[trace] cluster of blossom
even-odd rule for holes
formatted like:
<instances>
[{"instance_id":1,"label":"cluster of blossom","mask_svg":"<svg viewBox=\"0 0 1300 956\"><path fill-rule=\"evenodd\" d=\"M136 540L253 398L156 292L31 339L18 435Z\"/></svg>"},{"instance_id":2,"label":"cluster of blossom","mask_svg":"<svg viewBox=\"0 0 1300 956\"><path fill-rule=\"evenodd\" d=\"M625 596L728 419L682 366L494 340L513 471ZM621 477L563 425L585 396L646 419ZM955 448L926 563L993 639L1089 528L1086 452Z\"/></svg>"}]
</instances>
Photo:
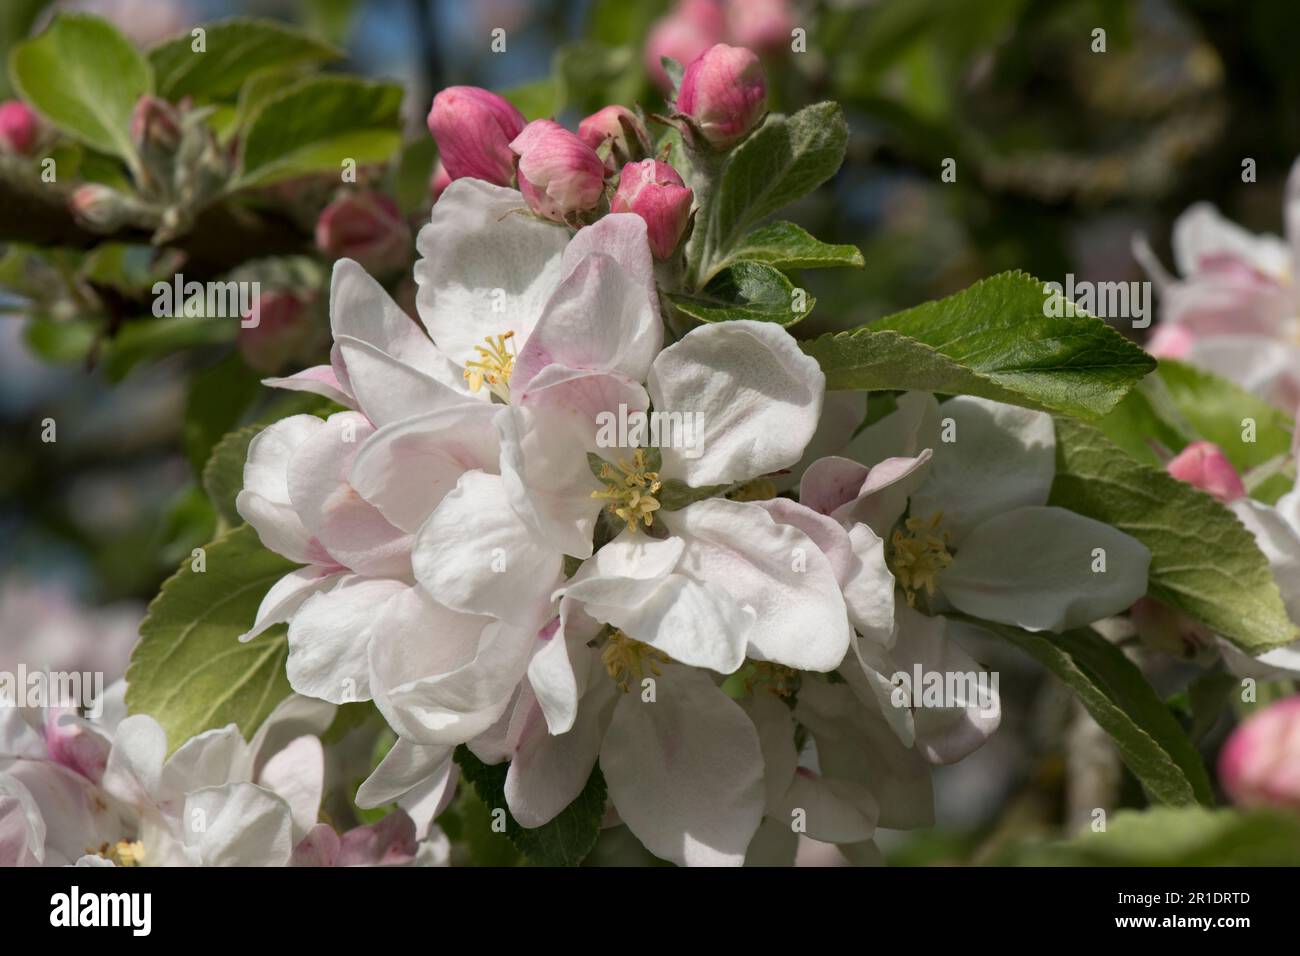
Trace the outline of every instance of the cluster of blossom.
<instances>
[{"instance_id":1,"label":"cluster of blossom","mask_svg":"<svg viewBox=\"0 0 1300 956\"><path fill-rule=\"evenodd\" d=\"M776 323L737 321L700 326L665 346L655 261L681 254L693 192L670 166L646 157L650 140L638 115L612 106L584 120L578 136L549 121L526 122L507 102L484 90L456 87L436 96L429 120L449 181L417 239L418 327L356 262L337 262L331 290L332 361L273 383L323 394L349 408L326 419L295 415L262 431L251 444L238 509L266 546L302 565L271 588L246 639L288 621L288 677L297 694L332 702L371 699L400 739L356 795L363 808L456 780L453 749L463 744L486 764L509 763L504 800L520 826L543 826L574 801L598 766L608 787L610 810L656 856L681 864L726 864L791 857L796 831L868 855L875 826L914 827L932 822L931 765L963 759L998 726L997 700L953 700L938 708L894 705L897 672L980 672L952 635L969 625L935 614L944 610L1039 631L1077 627L1126 609L1145 592L1150 552L1127 534L1047 503L1055 459L1051 416L980 399L902 395L895 409L855 436L862 402L826 393L823 372ZM749 52L717 45L687 66L674 105L698 147L726 151L763 116L762 74ZM695 415L703 430L694 447L606 447L598 422L649 410Z\"/></svg>"}]
</instances>

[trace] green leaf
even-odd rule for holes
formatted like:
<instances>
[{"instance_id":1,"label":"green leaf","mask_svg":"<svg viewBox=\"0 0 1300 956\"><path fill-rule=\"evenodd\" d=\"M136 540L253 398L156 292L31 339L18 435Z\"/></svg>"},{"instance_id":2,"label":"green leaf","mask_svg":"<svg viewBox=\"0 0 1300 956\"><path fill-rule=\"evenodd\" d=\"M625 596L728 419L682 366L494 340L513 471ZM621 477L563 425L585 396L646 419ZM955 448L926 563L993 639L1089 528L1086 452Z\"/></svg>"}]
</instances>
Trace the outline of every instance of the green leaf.
<instances>
[{"instance_id":1,"label":"green leaf","mask_svg":"<svg viewBox=\"0 0 1300 956\"><path fill-rule=\"evenodd\" d=\"M702 322L714 322L744 319L775 322L788 327L800 321L812 310L816 300L803 289L801 296L796 297L796 288L784 274L772 266L757 262L741 261L717 273L701 292L688 295L671 295L670 299L681 311Z\"/></svg>"},{"instance_id":2,"label":"green leaf","mask_svg":"<svg viewBox=\"0 0 1300 956\"><path fill-rule=\"evenodd\" d=\"M92 320L72 317L58 320L36 315L27 322L23 331L25 343L32 352L49 362L59 364L71 364L84 362L99 333L100 324Z\"/></svg>"},{"instance_id":3,"label":"green leaf","mask_svg":"<svg viewBox=\"0 0 1300 956\"><path fill-rule=\"evenodd\" d=\"M374 83L347 76L316 76L304 80L263 103L251 121L243 146L241 172L236 188L261 185L314 172L340 172L344 159L351 159L360 165L387 161L400 146L399 112L402 96L400 85Z\"/></svg>"},{"instance_id":4,"label":"green leaf","mask_svg":"<svg viewBox=\"0 0 1300 956\"><path fill-rule=\"evenodd\" d=\"M970 394L1010 404L1092 418L1108 413L1139 379L1155 368L1155 360L1100 320L1081 314L1050 319L1045 317L1043 283L1023 273L1007 272L985 279L954 295L916 307L850 331L825 335L803 345L804 350L818 360L827 376L827 388L870 390L914 389L945 394Z\"/></svg>"},{"instance_id":5,"label":"green leaf","mask_svg":"<svg viewBox=\"0 0 1300 956\"><path fill-rule=\"evenodd\" d=\"M1125 810L1113 814L1105 831L1092 832L1068 841L1019 848L1002 862L1034 866L1294 866L1300 858L1300 817L1280 810L1212 810L1201 807L1154 807L1143 811Z\"/></svg>"},{"instance_id":6,"label":"green leaf","mask_svg":"<svg viewBox=\"0 0 1300 956\"><path fill-rule=\"evenodd\" d=\"M1108 414L1094 423L1107 437L1126 453L1141 462L1157 467L1163 467L1163 461L1152 442L1175 454L1195 437L1190 428L1172 406L1158 378L1150 375L1128 393Z\"/></svg>"},{"instance_id":7,"label":"green leaf","mask_svg":"<svg viewBox=\"0 0 1300 956\"><path fill-rule=\"evenodd\" d=\"M201 316L183 316L133 320L125 323L105 350L104 369L111 380L120 380L139 362L185 349L233 341L239 327L238 319Z\"/></svg>"},{"instance_id":8,"label":"green leaf","mask_svg":"<svg viewBox=\"0 0 1300 956\"><path fill-rule=\"evenodd\" d=\"M1251 535L1234 515L1215 499L1159 469L1130 459L1094 427L1059 417L1056 423L1057 445L1057 471L1049 502L1111 525L1139 539L1151 552L1148 595L1192 615L1251 655L1292 641L1296 635L1267 562Z\"/></svg>"},{"instance_id":9,"label":"green leaf","mask_svg":"<svg viewBox=\"0 0 1300 956\"><path fill-rule=\"evenodd\" d=\"M124 36L107 21L93 16L58 14L44 33L14 48L10 57L10 74L15 87L23 97L62 132L94 148L115 154L133 167L139 163L130 136L130 119L137 100L153 90L153 76L148 62Z\"/></svg>"},{"instance_id":10,"label":"green leaf","mask_svg":"<svg viewBox=\"0 0 1300 956\"><path fill-rule=\"evenodd\" d=\"M431 201L430 183L437 155L436 144L430 135L421 135L403 145L398 161L392 166L389 192L394 198L403 213L409 215L422 208L427 208Z\"/></svg>"},{"instance_id":11,"label":"green leaf","mask_svg":"<svg viewBox=\"0 0 1300 956\"><path fill-rule=\"evenodd\" d=\"M174 101L186 96L202 99L218 98L234 93L252 74L266 67L280 67L342 58L343 52L303 32L273 21L237 18L204 25L205 37L204 51L193 50L194 39L189 31L148 51L160 96Z\"/></svg>"},{"instance_id":12,"label":"green leaf","mask_svg":"<svg viewBox=\"0 0 1300 956\"><path fill-rule=\"evenodd\" d=\"M1212 373L1177 361L1162 358L1156 373L1173 405L1200 437L1218 445L1236 468L1244 472L1289 452L1294 422L1286 414L1232 382ZM1254 422L1254 441L1245 441L1243 435L1247 418Z\"/></svg>"},{"instance_id":13,"label":"green leaf","mask_svg":"<svg viewBox=\"0 0 1300 956\"><path fill-rule=\"evenodd\" d=\"M716 197L707 203L705 223L697 223L703 245L697 276L706 282L718 269L744 234L762 219L816 189L839 169L847 143L848 129L839 104L824 102L804 108L792 116L769 115L763 125L735 149L724 166Z\"/></svg>"},{"instance_id":14,"label":"green leaf","mask_svg":"<svg viewBox=\"0 0 1300 956\"><path fill-rule=\"evenodd\" d=\"M1093 718L1114 740L1124 761L1153 799L1171 805L1213 802L1209 778L1199 755L1175 718L1137 668L1121 650L1088 628L1058 634L1036 633L962 616L966 620L992 632L1026 652L1070 687Z\"/></svg>"},{"instance_id":15,"label":"green leaf","mask_svg":"<svg viewBox=\"0 0 1300 956\"><path fill-rule=\"evenodd\" d=\"M529 121L553 117L560 111L562 96L559 84L553 77L546 77L542 79L501 91L500 95L517 108Z\"/></svg>"},{"instance_id":16,"label":"green leaf","mask_svg":"<svg viewBox=\"0 0 1300 956\"><path fill-rule=\"evenodd\" d=\"M462 744L456 748L454 757L465 779L473 785L480 800L491 810L502 809L506 816L506 834L518 850L534 865L553 866L576 866L584 860L596 843L606 804L606 785L599 767L594 767L583 790L575 800L551 821L538 828L524 828L511 816L504 797L505 780L510 765L506 762L494 765L483 764Z\"/></svg>"},{"instance_id":17,"label":"green leaf","mask_svg":"<svg viewBox=\"0 0 1300 956\"><path fill-rule=\"evenodd\" d=\"M239 353L232 353L213 366L196 372L190 380L182 428L182 445L196 477L202 472L215 446L222 437L239 423L245 413L262 391L259 374L248 367Z\"/></svg>"},{"instance_id":18,"label":"green leaf","mask_svg":"<svg viewBox=\"0 0 1300 956\"><path fill-rule=\"evenodd\" d=\"M760 262L782 269L813 268L846 266L859 267L865 265L862 253L856 246L821 242L794 223L781 221L762 226L745 235L729 253L720 265L728 265L741 260Z\"/></svg>"},{"instance_id":19,"label":"green leaf","mask_svg":"<svg viewBox=\"0 0 1300 956\"><path fill-rule=\"evenodd\" d=\"M247 456L248 447L252 440L265 426L250 425L228 433L216 444L202 471L202 485L221 519L229 526L236 526L244 522L235 507L236 498L243 485L243 471Z\"/></svg>"},{"instance_id":20,"label":"green leaf","mask_svg":"<svg viewBox=\"0 0 1300 956\"><path fill-rule=\"evenodd\" d=\"M149 607L128 671L127 707L131 714L147 713L163 725L171 751L196 734L235 722L246 739L291 690L285 674L288 646L284 626L278 626L242 645L236 638L250 628L263 596L277 580L297 566L262 546L253 528L242 526L214 540L205 550L205 571L196 572L190 559L167 581Z\"/></svg>"}]
</instances>

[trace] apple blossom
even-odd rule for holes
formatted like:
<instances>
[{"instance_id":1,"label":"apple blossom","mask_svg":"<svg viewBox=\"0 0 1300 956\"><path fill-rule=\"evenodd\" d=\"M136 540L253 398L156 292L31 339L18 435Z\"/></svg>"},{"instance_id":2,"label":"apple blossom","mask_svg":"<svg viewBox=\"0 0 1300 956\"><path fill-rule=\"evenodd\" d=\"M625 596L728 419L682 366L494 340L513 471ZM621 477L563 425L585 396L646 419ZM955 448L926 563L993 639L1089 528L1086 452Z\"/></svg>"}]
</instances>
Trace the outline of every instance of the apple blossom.
<instances>
[{"instance_id":1,"label":"apple blossom","mask_svg":"<svg viewBox=\"0 0 1300 956\"><path fill-rule=\"evenodd\" d=\"M1239 475L1218 446L1206 441L1197 441L1189 444L1166 465L1167 470L1173 477L1193 485L1226 503L1231 502L1246 495L1246 491Z\"/></svg>"}]
</instances>

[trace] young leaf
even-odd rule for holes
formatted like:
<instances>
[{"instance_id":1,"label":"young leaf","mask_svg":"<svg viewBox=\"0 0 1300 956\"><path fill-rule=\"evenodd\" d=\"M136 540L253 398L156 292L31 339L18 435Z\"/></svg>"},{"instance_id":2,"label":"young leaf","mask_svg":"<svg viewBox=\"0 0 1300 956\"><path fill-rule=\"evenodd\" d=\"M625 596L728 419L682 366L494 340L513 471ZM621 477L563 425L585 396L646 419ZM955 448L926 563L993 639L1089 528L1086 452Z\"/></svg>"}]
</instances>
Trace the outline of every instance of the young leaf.
<instances>
[{"instance_id":1,"label":"young leaf","mask_svg":"<svg viewBox=\"0 0 1300 956\"><path fill-rule=\"evenodd\" d=\"M1158 469L1131 459L1095 428L1063 418L1057 418L1057 471L1049 503L1112 525L1140 540L1152 553L1147 594L1192 615L1251 655L1295 640L1297 627L1289 620L1271 570L1250 533L1230 511L1212 497Z\"/></svg>"},{"instance_id":2,"label":"young leaf","mask_svg":"<svg viewBox=\"0 0 1300 956\"><path fill-rule=\"evenodd\" d=\"M729 251L719 268L743 260L761 262L782 269L815 268L845 266L860 267L864 265L863 253L855 246L823 243L793 223L781 221L760 227L745 235L735 247Z\"/></svg>"},{"instance_id":3,"label":"young leaf","mask_svg":"<svg viewBox=\"0 0 1300 956\"><path fill-rule=\"evenodd\" d=\"M1033 633L1005 625L964 618L1021 648L1065 683L1074 692L1096 722L1114 739L1125 763L1155 800L1175 806L1197 803L1211 804L1213 800L1209 779L1200 757L1174 716L1155 693L1136 666L1119 649L1088 628L1059 634Z\"/></svg>"},{"instance_id":4,"label":"young leaf","mask_svg":"<svg viewBox=\"0 0 1300 956\"><path fill-rule=\"evenodd\" d=\"M584 789L575 800L551 821L538 828L523 828L510 813L503 794L509 763L485 765L464 745L456 748L454 758L466 780L474 785L478 797L491 811L502 810L505 814L506 834L519 851L534 865L553 866L575 866L581 863L595 845L606 804L606 784L598 766L594 767Z\"/></svg>"},{"instance_id":5,"label":"young leaf","mask_svg":"<svg viewBox=\"0 0 1300 956\"><path fill-rule=\"evenodd\" d=\"M241 172L236 189L265 184L315 172L340 172L344 160L353 160L359 165L387 161L400 145L398 114L403 93L399 85L374 83L347 76L316 76L304 80L275 97L264 102L251 121L243 146Z\"/></svg>"},{"instance_id":6,"label":"young leaf","mask_svg":"<svg viewBox=\"0 0 1300 956\"><path fill-rule=\"evenodd\" d=\"M795 288L788 277L772 266L757 262L738 262L716 274L701 292L691 295L673 295L669 298L681 311L700 321L714 322L744 319L775 322L788 327L800 321L812 310L816 300L804 290Z\"/></svg>"},{"instance_id":7,"label":"young leaf","mask_svg":"<svg viewBox=\"0 0 1300 956\"><path fill-rule=\"evenodd\" d=\"M709 200L705 214L708 222L697 223L703 245L696 274L699 282L706 282L720 267L740 238L762 219L807 194L831 177L840 167L847 143L847 126L838 103L824 102L806 108L789 117L774 114L733 152L724 167L716 196Z\"/></svg>"},{"instance_id":8,"label":"young leaf","mask_svg":"<svg viewBox=\"0 0 1300 956\"><path fill-rule=\"evenodd\" d=\"M115 27L99 17L58 13L46 31L14 48L10 58L10 73L19 94L65 134L99 150L110 152L134 167L139 162L130 138L130 119L138 98L153 91L153 77L149 63Z\"/></svg>"},{"instance_id":9,"label":"young leaf","mask_svg":"<svg viewBox=\"0 0 1300 956\"><path fill-rule=\"evenodd\" d=\"M195 570L194 559L187 558L181 569L164 583L143 621L127 674L128 687L126 701L130 714L147 713L163 725L171 751L195 734L234 722L247 738L291 690L285 674L288 646L284 626L279 626L242 645L236 638L250 628L263 596L277 580L297 566L262 546L254 529L246 524L216 539L203 550L204 571Z\"/></svg>"},{"instance_id":10,"label":"young leaf","mask_svg":"<svg viewBox=\"0 0 1300 956\"><path fill-rule=\"evenodd\" d=\"M235 500L243 485L243 472L249 444L264 426L260 425L249 425L227 434L216 444L202 471L202 484L218 515L229 526L236 526L244 522L235 507Z\"/></svg>"},{"instance_id":11,"label":"young leaf","mask_svg":"<svg viewBox=\"0 0 1300 956\"><path fill-rule=\"evenodd\" d=\"M1107 414L1139 379L1155 368L1155 360L1101 321L1082 314L1057 318L1045 318L1043 283L1021 272L1008 272L985 279L952 296L924 304L850 331L824 335L803 345L804 350L820 362L830 389L886 390L911 389L947 394L970 394L1012 404L1090 418Z\"/></svg>"},{"instance_id":12,"label":"young leaf","mask_svg":"<svg viewBox=\"0 0 1300 956\"><path fill-rule=\"evenodd\" d=\"M189 31L148 51L160 96L174 101L186 96L207 99L233 94L249 76L266 67L279 67L342 58L341 51L303 32L269 20L238 18L205 25L204 50L194 50L195 39Z\"/></svg>"}]
</instances>

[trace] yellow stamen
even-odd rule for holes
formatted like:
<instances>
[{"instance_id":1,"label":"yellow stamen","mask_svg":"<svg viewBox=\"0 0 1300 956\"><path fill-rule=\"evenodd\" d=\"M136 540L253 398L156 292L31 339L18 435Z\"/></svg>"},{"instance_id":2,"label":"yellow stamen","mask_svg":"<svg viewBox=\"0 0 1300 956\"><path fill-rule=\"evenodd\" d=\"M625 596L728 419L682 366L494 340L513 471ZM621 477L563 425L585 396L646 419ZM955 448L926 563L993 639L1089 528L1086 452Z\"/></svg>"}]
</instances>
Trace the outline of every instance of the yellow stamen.
<instances>
[{"instance_id":1,"label":"yellow stamen","mask_svg":"<svg viewBox=\"0 0 1300 956\"><path fill-rule=\"evenodd\" d=\"M662 652L627 636L615 629L610 635L602 650L601 658L607 672L621 690L627 692L633 679L639 682L644 678L647 669L654 676L662 675L658 664L671 662L670 658Z\"/></svg>"},{"instance_id":2,"label":"yellow stamen","mask_svg":"<svg viewBox=\"0 0 1300 956\"><path fill-rule=\"evenodd\" d=\"M486 346L475 346L479 360L465 362L464 375L472 392L477 393L485 384L492 393L508 403L510 399L509 384L516 356L513 351L514 332L510 331L500 335L485 337Z\"/></svg>"},{"instance_id":3,"label":"yellow stamen","mask_svg":"<svg viewBox=\"0 0 1300 956\"><path fill-rule=\"evenodd\" d=\"M655 495L662 486L658 473L649 469L644 449L637 449L631 461L625 460L618 463L617 468L607 462L601 466L599 477L606 485L605 489L593 491L590 497L608 500L607 509L626 522L629 531L636 532L640 522L649 527L652 523L654 514L661 506Z\"/></svg>"},{"instance_id":4,"label":"yellow stamen","mask_svg":"<svg viewBox=\"0 0 1300 956\"><path fill-rule=\"evenodd\" d=\"M891 538L893 553L893 573L904 591L910 606L914 606L917 592L924 590L927 595L933 595L937 586L937 574L951 564L952 558L947 546L950 540L950 533L939 529L943 514L939 511L929 518L909 517L905 523L906 532L900 529L895 530Z\"/></svg>"},{"instance_id":5,"label":"yellow stamen","mask_svg":"<svg viewBox=\"0 0 1300 956\"><path fill-rule=\"evenodd\" d=\"M114 844L105 843L101 844L98 850L88 849L87 853L109 860L122 867L134 867L142 865L145 853L143 843L139 841L133 841L121 840Z\"/></svg>"}]
</instances>

